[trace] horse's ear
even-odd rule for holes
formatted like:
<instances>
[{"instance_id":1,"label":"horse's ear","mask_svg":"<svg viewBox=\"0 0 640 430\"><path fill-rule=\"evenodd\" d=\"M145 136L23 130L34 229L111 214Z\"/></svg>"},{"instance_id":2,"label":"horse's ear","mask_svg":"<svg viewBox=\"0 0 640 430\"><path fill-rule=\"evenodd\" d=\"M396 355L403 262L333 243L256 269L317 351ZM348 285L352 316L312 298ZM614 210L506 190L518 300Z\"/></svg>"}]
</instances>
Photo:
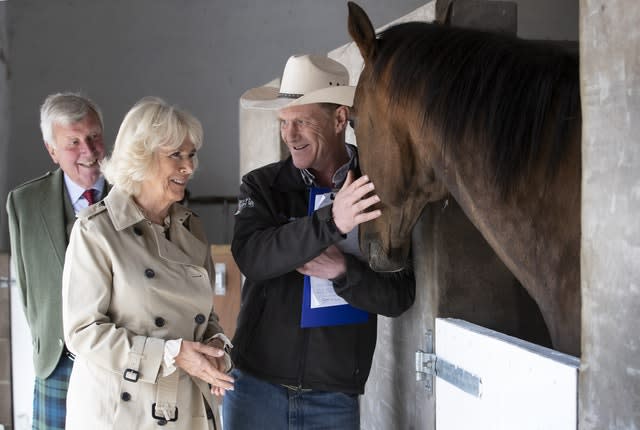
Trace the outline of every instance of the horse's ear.
<instances>
[{"instance_id":1,"label":"horse's ear","mask_svg":"<svg viewBox=\"0 0 640 430\"><path fill-rule=\"evenodd\" d=\"M375 57L376 37L375 31L369 18L362 8L353 2L349 1L348 6L349 13L348 20L348 27L349 33L358 47L365 62L370 62Z\"/></svg>"},{"instance_id":2,"label":"horse's ear","mask_svg":"<svg viewBox=\"0 0 640 430\"><path fill-rule=\"evenodd\" d=\"M436 19L435 21L445 26L451 26L451 22L453 9L453 5L454 1L450 1L447 5L445 10L444 13L440 13L436 12Z\"/></svg>"}]
</instances>

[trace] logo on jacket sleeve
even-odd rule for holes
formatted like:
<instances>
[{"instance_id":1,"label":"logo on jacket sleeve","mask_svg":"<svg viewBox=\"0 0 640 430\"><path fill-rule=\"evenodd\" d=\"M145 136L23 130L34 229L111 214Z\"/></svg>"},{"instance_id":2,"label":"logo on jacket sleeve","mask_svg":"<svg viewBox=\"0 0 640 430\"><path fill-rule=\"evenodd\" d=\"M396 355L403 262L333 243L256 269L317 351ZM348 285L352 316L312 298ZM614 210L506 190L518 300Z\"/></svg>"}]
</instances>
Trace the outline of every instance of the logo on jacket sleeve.
<instances>
[{"instance_id":1,"label":"logo on jacket sleeve","mask_svg":"<svg viewBox=\"0 0 640 430\"><path fill-rule=\"evenodd\" d=\"M255 205L254 201L249 197L244 197L246 198L240 198L238 201L238 206L237 210L234 214L234 215L238 215L243 209L248 208L253 208Z\"/></svg>"}]
</instances>

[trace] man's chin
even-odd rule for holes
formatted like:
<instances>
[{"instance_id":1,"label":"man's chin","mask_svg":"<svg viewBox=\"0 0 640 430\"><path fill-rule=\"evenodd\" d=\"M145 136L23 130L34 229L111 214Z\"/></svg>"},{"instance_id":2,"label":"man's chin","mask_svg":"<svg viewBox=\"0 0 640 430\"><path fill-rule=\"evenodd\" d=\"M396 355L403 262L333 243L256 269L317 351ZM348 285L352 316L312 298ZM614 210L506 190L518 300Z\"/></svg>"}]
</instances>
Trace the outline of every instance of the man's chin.
<instances>
[{"instance_id":1,"label":"man's chin","mask_svg":"<svg viewBox=\"0 0 640 430\"><path fill-rule=\"evenodd\" d=\"M96 181L100 178L100 172L98 169L97 171L83 175L80 179L81 179L81 183L79 180L78 185L79 185L83 186L85 188L89 188L94 185Z\"/></svg>"},{"instance_id":2,"label":"man's chin","mask_svg":"<svg viewBox=\"0 0 640 430\"><path fill-rule=\"evenodd\" d=\"M295 167L299 169L308 169L309 167L309 163L305 160L296 159L296 157L292 156L292 161Z\"/></svg>"}]
</instances>

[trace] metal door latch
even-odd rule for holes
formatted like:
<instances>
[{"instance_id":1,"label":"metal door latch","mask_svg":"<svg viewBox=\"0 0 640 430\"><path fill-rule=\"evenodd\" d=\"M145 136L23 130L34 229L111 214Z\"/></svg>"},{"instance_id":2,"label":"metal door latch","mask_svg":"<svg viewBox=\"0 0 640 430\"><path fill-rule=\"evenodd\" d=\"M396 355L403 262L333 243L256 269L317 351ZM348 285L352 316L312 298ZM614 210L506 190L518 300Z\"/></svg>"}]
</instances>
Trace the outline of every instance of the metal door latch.
<instances>
[{"instance_id":1,"label":"metal door latch","mask_svg":"<svg viewBox=\"0 0 640 430\"><path fill-rule=\"evenodd\" d=\"M435 376L446 381L469 394L479 397L481 396L481 379L477 376L437 356L433 351L433 336L430 329L426 334L427 341L426 346L427 352L420 350L416 351L415 356L415 361L416 381L424 381L426 390L429 395L433 394L433 377Z\"/></svg>"}]
</instances>

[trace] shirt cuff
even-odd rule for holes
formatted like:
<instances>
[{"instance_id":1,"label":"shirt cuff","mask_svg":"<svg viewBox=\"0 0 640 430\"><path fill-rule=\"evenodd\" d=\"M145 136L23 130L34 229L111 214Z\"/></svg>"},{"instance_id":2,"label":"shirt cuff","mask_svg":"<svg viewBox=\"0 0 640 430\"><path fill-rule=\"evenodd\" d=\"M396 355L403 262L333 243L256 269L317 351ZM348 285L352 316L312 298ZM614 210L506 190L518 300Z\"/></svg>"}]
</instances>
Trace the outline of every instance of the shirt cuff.
<instances>
[{"instance_id":1,"label":"shirt cuff","mask_svg":"<svg viewBox=\"0 0 640 430\"><path fill-rule=\"evenodd\" d=\"M161 371L163 378L170 375L176 370L175 363L175 359L179 353L181 347L182 339L166 340L165 343L163 360L161 364Z\"/></svg>"},{"instance_id":2,"label":"shirt cuff","mask_svg":"<svg viewBox=\"0 0 640 430\"><path fill-rule=\"evenodd\" d=\"M227 336L223 333L218 333L214 335L208 340L210 341L214 339L220 339L224 344L224 348L225 352L228 352L232 347L233 349L233 345Z\"/></svg>"}]
</instances>

